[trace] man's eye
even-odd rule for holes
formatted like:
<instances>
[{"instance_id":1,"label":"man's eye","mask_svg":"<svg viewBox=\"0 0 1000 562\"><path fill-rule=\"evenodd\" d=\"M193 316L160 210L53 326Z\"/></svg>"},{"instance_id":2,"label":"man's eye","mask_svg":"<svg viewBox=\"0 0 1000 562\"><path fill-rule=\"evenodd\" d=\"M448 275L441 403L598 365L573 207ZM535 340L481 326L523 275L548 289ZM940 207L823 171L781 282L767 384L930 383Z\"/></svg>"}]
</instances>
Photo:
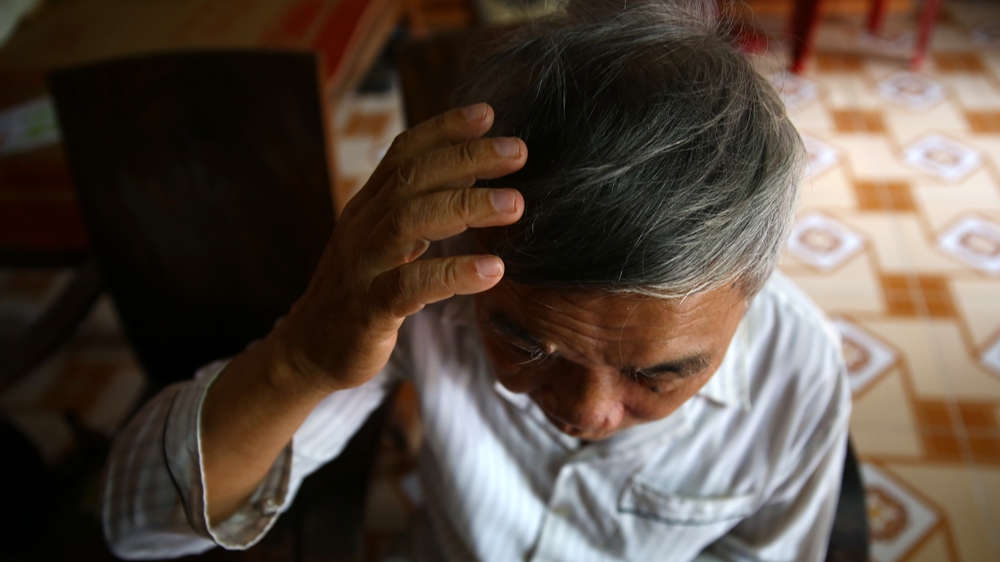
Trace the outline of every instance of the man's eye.
<instances>
[{"instance_id":1,"label":"man's eye","mask_svg":"<svg viewBox=\"0 0 1000 562\"><path fill-rule=\"evenodd\" d=\"M651 392L655 394L659 394L666 391L670 391L674 386L677 378L671 373L653 374L645 373L641 371L632 371L631 375L636 383L645 387Z\"/></svg>"},{"instance_id":2,"label":"man's eye","mask_svg":"<svg viewBox=\"0 0 1000 562\"><path fill-rule=\"evenodd\" d=\"M508 343L517 353L525 358L524 360L518 363L518 365L522 365L546 359L549 355L546 351L538 347L514 341L508 341Z\"/></svg>"},{"instance_id":3,"label":"man's eye","mask_svg":"<svg viewBox=\"0 0 1000 562\"><path fill-rule=\"evenodd\" d=\"M632 377L638 382L646 384L654 384L658 386L667 386L678 378L675 373L668 372L652 374L639 370L631 372Z\"/></svg>"}]
</instances>

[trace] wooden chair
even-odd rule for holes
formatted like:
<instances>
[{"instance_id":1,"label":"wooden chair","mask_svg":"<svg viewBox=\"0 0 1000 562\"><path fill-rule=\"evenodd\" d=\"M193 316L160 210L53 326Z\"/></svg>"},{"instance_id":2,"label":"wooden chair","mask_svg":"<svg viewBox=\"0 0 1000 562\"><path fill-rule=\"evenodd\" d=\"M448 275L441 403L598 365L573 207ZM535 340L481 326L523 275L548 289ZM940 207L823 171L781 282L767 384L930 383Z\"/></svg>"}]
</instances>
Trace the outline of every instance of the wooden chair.
<instances>
[{"instance_id":1,"label":"wooden chair","mask_svg":"<svg viewBox=\"0 0 1000 562\"><path fill-rule=\"evenodd\" d=\"M191 376L201 364L241 352L247 344L265 335L304 291L333 228L334 212L326 115L317 78L317 57L305 53L221 51L155 55L64 70L51 74L50 81L74 183L89 234L96 267L115 304L124 332L156 388ZM212 552L207 558L258 560L348 560L356 556L368 476L383 423L391 405L391 399L370 418L342 456L307 479L296 503L264 542L245 554ZM321 528L321 534L303 532L304 528Z\"/></svg>"}]
</instances>

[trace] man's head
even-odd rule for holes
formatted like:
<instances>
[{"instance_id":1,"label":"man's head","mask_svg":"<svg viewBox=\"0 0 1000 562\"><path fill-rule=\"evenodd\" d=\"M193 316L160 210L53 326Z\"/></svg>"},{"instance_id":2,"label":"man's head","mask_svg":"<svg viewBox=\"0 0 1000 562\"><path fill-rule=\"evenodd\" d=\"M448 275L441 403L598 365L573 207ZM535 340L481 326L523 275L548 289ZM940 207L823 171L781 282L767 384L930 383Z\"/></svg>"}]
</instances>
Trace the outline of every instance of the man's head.
<instances>
[{"instance_id":1,"label":"man's head","mask_svg":"<svg viewBox=\"0 0 1000 562\"><path fill-rule=\"evenodd\" d=\"M525 200L525 213L517 224L480 233L479 245L505 260L504 282L478 298L481 327L502 382L515 391L527 391L562 429L586 438L600 438L626 426L667 416L704 384L720 362L746 304L773 272L793 218L803 157L802 143L772 88L735 48L707 5L700 2L585 0L570 3L565 14L527 26L504 39L475 64L462 99L490 102L497 116L491 135L521 137L530 153L524 169L488 184L519 189ZM497 352L504 344L490 338L504 332L503 321L554 351L549 360L521 362ZM677 372L649 383L634 371L694 357L703 369L692 375ZM639 394L610 381L632 377ZM594 391L616 389L597 401Z\"/></svg>"}]
</instances>

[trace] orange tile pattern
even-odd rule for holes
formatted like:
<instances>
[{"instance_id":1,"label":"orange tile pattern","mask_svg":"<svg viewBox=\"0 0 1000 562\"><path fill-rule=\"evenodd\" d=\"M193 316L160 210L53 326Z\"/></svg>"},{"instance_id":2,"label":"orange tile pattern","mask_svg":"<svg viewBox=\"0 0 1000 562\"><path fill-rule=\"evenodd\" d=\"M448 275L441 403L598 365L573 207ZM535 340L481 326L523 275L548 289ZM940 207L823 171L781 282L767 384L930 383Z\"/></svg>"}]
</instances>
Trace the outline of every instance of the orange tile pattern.
<instances>
[{"instance_id":1,"label":"orange tile pattern","mask_svg":"<svg viewBox=\"0 0 1000 562\"><path fill-rule=\"evenodd\" d=\"M1000 427L997 423L995 403L976 401L955 401L950 403L945 401L932 399L914 400L914 409L922 442L928 457L936 461L951 462L962 462L965 454L971 455L973 463L996 466L1000 466Z\"/></svg>"},{"instance_id":2,"label":"orange tile pattern","mask_svg":"<svg viewBox=\"0 0 1000 562\"><path fill-rule=\"evenodd\" d=\"M881 134L886 132L886 127L879 112L875 111L854 109L835 109L831 113L837 132L842 133L858 133Z\"/></svg>"},{"instance_id":3,"label":"orange tile pattern","mask_svg":"<svg viewBox=\"0 0 1000 562\"><path fill-rule=\"evenodd\" d=\"M987 71L986 68L977 52L938 52L933 54L933 60L936 67L940 72L952 73L975 72L979 73Z\"/></svg>"},{"instance_id":4,"label":"orange tile pattern","mask_svg":"<svg viewBox=\"0 0 1000 562\"><path fill-rule=\"evenodd\" d=\"M979 134L995 134L1000 133L1000 111L987 111L965 110L965 117L972 132Z\"/></svg>"},{"instance_id":5,"label":"orange tile pattern","mask_svg":"<svg viewBox=\"0 0 1000 562\"><path fill-rule=\"evenodd\" d=\"M950 317L956 313L948 289L947 279L941 276L925 275L908 275L882 274L881 283L888 313L892 315L911 316Z\"/></svg>"},{"instance_id":6,"label":"orange tile pattern","mask_svg":"<svg viewBox=\"0 0 1000 562\"><path fill-rule=\"evenodd\" d=\"M911 185L907 182L895 180L855 180L853 184L858 203L858 208L867 211L884 211L911 212L917 210L916 203L912 195Z\"/></svg>"},{"instance_id":7,"label":"orange tile pattern","mask_svg":"<svg viewBox=\"0 0 1000 562\"><path fill-rule=\"evenodd\" d=\"M814 57L815 59L814 64L821 72L857 72L863 69L864 61L861 57L854 54L847 54L839 52L817 52Z\"/></svg>"}]
</instances>

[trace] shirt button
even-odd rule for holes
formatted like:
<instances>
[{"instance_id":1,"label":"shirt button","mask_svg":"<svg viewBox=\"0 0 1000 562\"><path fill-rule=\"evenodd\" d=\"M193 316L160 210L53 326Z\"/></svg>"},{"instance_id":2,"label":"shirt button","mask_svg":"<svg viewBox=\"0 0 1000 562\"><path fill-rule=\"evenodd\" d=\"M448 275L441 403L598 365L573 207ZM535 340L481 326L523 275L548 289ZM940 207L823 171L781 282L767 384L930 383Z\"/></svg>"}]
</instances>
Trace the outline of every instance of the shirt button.
<instances>
[{"instance_id":1,"label":"shirt button","mask_svg":"<svg viewBox=\"0 0 1000 562\"><path fill-rule=\"evenodd\" d=\"M268 516L276 514L280 509L280 507L276 501L272 498L267 498L267 499L257 502L258 503L257 507L259 512L264 516Z\"/></svg>"},{"instance_id":2,"label":"shirt button","mask_svg":"<svg viewBox=\"0 0 1000 562\"><path fill-rule=\"evenodd\" d=\"M552 513L558 516L563 518L567 518L571 515L572 511L570 507L565 505L560 505L552 508Z\"/></svg>"}]
</instances>

